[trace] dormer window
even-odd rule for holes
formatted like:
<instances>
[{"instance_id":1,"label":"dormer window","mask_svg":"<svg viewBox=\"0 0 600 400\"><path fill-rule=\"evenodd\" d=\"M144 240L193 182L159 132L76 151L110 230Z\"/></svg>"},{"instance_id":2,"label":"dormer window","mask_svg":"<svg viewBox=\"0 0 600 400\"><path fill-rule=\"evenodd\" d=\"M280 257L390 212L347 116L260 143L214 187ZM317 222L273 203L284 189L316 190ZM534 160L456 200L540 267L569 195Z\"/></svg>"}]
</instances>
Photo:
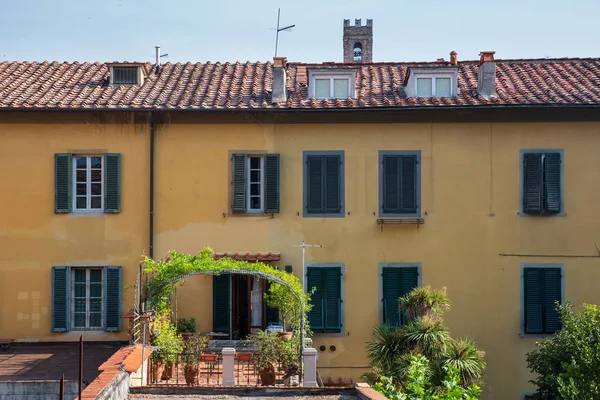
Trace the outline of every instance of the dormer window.
<instances>
[{"instance_id":1,"label":"dormer window","mask_svg":"<svg viewBox=\"0 0 600 400\"><path fill-rule=\"evenodd\" d=\"M411 70L407 85L406 86L407 94L412 97L421 97L425 98L434 97L452 97L458 94L457 75L456 69L451 69L445 68L443 69L417 70Z\"/></svg>"},{"instance_id":2,"label":"dormer window","mask_svg":"<svg viewBox=\"0 0 600 400\"><path fill-rule=\"evenodd\" d=\"M143 85L145 74L145 69L143 64L110 64L110 85L121 85L125 86L138 85Z\"/></svg>"},{"instance_id":3,"label":"dormer window","mask_svg":"<svg viewBox=\"0 0 600 400\"><path fill-rule=\"evenodd\" d=\"M138 83L138 67L122 66L114 66L113 69L113 78L112 80L115 85L134 85Z\"/></svg>"},{"instance_id":4,"label":"dormer window","mask_svg":"<svg viewBox=\"0 0 600 400\"><path fill-rule=\"evenodd\" d=\"M443 76L433 76L431 77L417 77L417 87L416 91L418 97L429 97L433 96L438 97L451 97L451 77Z\"/></svg>"},{"instance_id":5,"label":"dormer window","mask_svg":"<svg viewBox=\"0 0 600 400\"><path fill-rule=\"evenodd\" d=\"M354 97L355 76L354 72L341 72L311 72L310 75L309 96L318 99L333 99L337 98L342 99L346 99Z\"/></svg>"}]
</instances>

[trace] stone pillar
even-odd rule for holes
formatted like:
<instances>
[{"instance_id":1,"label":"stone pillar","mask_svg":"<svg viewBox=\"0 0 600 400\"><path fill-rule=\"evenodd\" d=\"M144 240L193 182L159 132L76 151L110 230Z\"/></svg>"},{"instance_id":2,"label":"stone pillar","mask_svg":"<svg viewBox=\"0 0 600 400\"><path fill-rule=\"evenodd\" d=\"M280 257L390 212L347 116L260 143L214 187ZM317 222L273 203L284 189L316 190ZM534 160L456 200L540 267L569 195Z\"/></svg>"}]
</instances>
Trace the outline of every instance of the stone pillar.
<instances>
[{"instance_id":1,"label":"stone pillar","mask_svg":"<svg viewBox=\"0 0 600 400\"><path fill-rule=\"evenodd\" d=\"M303 386L308 387L317 387L317 371L316 366L317 350L313 348L303 348L303 362L304 366L303 373Z\"/></svg>"},{"instance_id":2,"label":"stone pillar","mask_svg":"<svg viewBox=\"0 0 600 400\"><path fill-rule=\"evenodd\" d=\"M223 377L222 386L235 386L235 374L234 370L235 366L235 356L236 352L234 348L222 348L222 367Z\"/></svg>"}]
</instances>

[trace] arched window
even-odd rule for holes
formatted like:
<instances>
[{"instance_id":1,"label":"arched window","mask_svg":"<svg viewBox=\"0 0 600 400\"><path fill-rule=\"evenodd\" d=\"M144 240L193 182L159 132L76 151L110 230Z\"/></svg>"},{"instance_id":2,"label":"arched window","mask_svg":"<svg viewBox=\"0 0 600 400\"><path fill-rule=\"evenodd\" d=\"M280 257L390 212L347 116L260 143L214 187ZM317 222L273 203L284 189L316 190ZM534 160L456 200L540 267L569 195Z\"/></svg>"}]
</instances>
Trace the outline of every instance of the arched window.
<instances>
[{"instance_id":1,"label":"arched window","mask_svg":"<svg viewBox=\"0 0 600 400\"><path fill-rule=\"evenodd\" d=\"M362 45L360 42L356 42L354 45L354 51L353 49L354 54L353 58L354 62L361 62L362 60Z\"/></svg>"}]
</instances>

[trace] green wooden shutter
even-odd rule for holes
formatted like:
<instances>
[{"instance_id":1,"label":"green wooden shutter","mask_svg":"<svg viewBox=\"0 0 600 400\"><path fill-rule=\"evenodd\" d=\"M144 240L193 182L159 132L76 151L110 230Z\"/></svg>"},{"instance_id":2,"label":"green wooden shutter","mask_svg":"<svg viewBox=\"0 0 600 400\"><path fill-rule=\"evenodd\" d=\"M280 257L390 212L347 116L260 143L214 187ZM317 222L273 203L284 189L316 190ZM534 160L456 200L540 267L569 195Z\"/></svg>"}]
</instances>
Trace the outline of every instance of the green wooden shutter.
<instances>
[{"instance_id":1,"label":"green wooden shutter","mask_svg":"<svg viewBox=\"0 0 600 400\"><path fill-rule=\"evenodd\" d=\"M561 208L561 161L559 153L549 153L545 155L545 179L546 187L545 210L548 212L559 213Z\"/></svg>"},{"instance_id":2,"label":"green wooden shutter","mask_svg":"<svg viewBox=\"0 0 600 400\"><path fill-rule=\"evenodd\" d=\"M418 287L418 280L419 276L417 267L408 267L406 268L402 268L402 274L400 284L400 297L404 296L416 287ZM407 323L406 317L404 312L400 312L400 325Z\"/></svg>"},{"instance_id":3,"label":"green wooden shutter","mask_svg":"<svg viewBox=\"0 0 600 400\"><path fill-rule=\"evenodd\" d=\"M400 165L398 156L383 156L383 205L382 203L383 213L398 213L400 206L400 178L399 171Z\"/></svg>"},{"instance_id":4,"label":"green wooden shutter","mask_svg":"<svg viewBox=\"0 0 600 400\"><path fill-rule=\"evenodd\" d=\"M339 213L341 210L341 182L340 175L341 161L340 156L324 156L325 182L325 188L323 202L325 206L324 213Z\"/></svg>"},{"instance_id":5,"label":"green wooden shutter","mask_svg":"<svg viewBox=\"0 0 600 400\"><path fill-rule=\"evenodd\" d=\"M270 307L267 305L265 305L265 313L267 326L270 323L279 323L280 319L279 314L279 310L278 308ZM272 284L270 281L267 281L265 285L265 293L267 293L269 289Z\"/></svg>"},{"instance_id":6,"label":"green wooden shutter","mask_svg":"<svg viewBox=\"0 0 600 400\"><path fill-rule=\"evenodd\" d=\"M400 287L401 277L401 268L383 268L382 275L383 298L384 316L384 323L392 327L400 327L398 300L401 295Z\"/></svg>"},{"instance_id":7,"label":"green wooden shutter","mask_svg":"<svg viewBox=\"0 0 600 400\"><path fill-rule=\"evenodd\" d=\"M323 201L324 188L323 179L324 165L323 156L307 156L307 206L307 213L324 213Z\"/></svg>"},{"instance_id":8,"label":"green wooden shutter","mask_svg":"<svg viewBox=\"0 0 600 400\"><path fill-rule=\"evenodd\" d=\"M328 329L337 330L341 329L341 306L342 308L341 299L341 267L329 267L324 268L325 288L325 328Z\"/></svg>"},{"instance_id":9,"label":"green wooden shutter","mask_svg":"<svg viewBox=\"0 0 600 400\"><path fill-rule=\"evenodd\" d=\"M72 169L71 154L55 154L55 213L70 213L72 205L72 184L71 173Z\"/></svg>"},{"instance_id":10,"label":"green wooden shutter","mask_svg":"<svg viewBox=\"0 0 600 400\"><path fill-rule=\"evenodd\" d=\"M64 266L60 267L52 267L52 332L67 332L69 329L69 316L70 268Z\"/></svg>"},{"instance_id":11,"label":"green wooden shutter","mask_svg":"<svg viewBox=\"0 0 600 400\"><path fill-rule=\"evenodd\" d=\"M416 180L417 158L416 156L402 156L400 160L401 168L401 204L400 213L417 213L416 190Z\"/></svg>"},{"instance_id":12,"label":"green wooden shutter","mask_svg":"<svg viewBox=\"0 0 600 400\"><path fill-rule=\"evenodd\" d=\"M312 294L311 299L312 308L308 315L310 328L313 329L324 329L324 291L325 293L323 270L322 268L308 267L307 270L307 289L310 293L314 287L317 290Z\"/></svg>"},{"instance_id":13,"label":"green wooden shutter","mask_svg":"<svg viewBox=\"0 0 600 400\"><path fill-rule=\"evenodd\" d=\"M542 295L542 273L540 268L524 268L524 293L525 329L525 333L541 333L543 329L542 318L542 305L541 301Z\"/></svg>"},{"instance_id":14,"label":"green wooden shutter","mask_svg":"<svg viewBox=\"0 0 600 400\"><path fill-rule=\"evenodd\" d=\"M544 332L549 333L553 333L560 329L560 323L559 314L556 308L556 302L561 303L561 272L560 268L543 268L544 275L544 279L543 283L544 287L544 300L543 302L545 318L544 325Z\"/></svg>"},{"instance_id":15,"label":"green wooden shutter","mask_svg":"<svg viewBox=\"0 0 600 400\"><path fill-rule=\"evenodd\" d=\"M122 309L122 268L119 266L107 266L104 268L105 282L104 299L105 327L105 331L114 332L121 331L121 323L122 319L121 315Z\"/></svg>"},{"instance_id":16,"label":"green wooden shutter","mask_svg":"<svg viewBox=\"0 0 600 400\"><path fill-rule=\"evenodd\" d=\"M541 197L542 199L542 159L541 154L524 154L523 161L523 212L540 212L542 209Z\"/></svg>"},{"instance_id":17,"label":"green wooden shutter","mask_svg":"<svg viewBox=\"0 0 600 400\"><path fill-rule=\"evenodd\" d=\"M246 161L247 157L246 154L233 154L232 159L232 212L246 212Z\"/></svg>"},{"instance_id":18,"label":"green wooden shutter","mask_svg":"<svg viewBox=\"0 0 600 400\"><path fill-rule=\"evenodd\" d=\"M114 153L107 153L105 156L105 178L104 209L105 213L119 213L121 204L120 200L121 194L121 158L120 154Z\"/></svg>"},{"instance_id":19,"label":"green wooden shutter","mask_svg":"<svg viewBox=\"0 0 600 400\"><path fill-rule=\"evenodd\" d=\"M231 308L230 281L230 275L222 275L218 276L213 276L213 331L217 332L230 334Z\"/></svg>"},{"instance_id":20,"label":"green wooden shutter","mask_svg":"<svg viewBox=\"0 0 600 400\"><path fill-rule=\"evenodd\" d=\"M280 154L265 154L265 212L270 213L279 213L280 209Z\"/></svg>"}]
</instances>

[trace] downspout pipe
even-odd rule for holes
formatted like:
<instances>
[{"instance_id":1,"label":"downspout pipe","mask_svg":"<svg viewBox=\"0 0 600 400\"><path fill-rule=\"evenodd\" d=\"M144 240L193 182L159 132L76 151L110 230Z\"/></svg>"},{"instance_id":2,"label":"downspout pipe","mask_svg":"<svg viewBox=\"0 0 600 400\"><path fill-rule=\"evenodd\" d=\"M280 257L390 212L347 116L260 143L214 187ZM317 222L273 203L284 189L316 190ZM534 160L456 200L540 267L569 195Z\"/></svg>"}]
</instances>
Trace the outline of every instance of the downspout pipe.
<instances>
[{"instance_id":1,"label":"downspout pipe","mask_svg":"<svg viewBox=\"0 0 600 400\"><path fill-rule=\"evenodd\" d=\"M155 124L152 117L153 117L152 112L150 112L150 145L149 176L149 257L154 259L154 181L155 147Z\"/></svg>"}]
</instances>

